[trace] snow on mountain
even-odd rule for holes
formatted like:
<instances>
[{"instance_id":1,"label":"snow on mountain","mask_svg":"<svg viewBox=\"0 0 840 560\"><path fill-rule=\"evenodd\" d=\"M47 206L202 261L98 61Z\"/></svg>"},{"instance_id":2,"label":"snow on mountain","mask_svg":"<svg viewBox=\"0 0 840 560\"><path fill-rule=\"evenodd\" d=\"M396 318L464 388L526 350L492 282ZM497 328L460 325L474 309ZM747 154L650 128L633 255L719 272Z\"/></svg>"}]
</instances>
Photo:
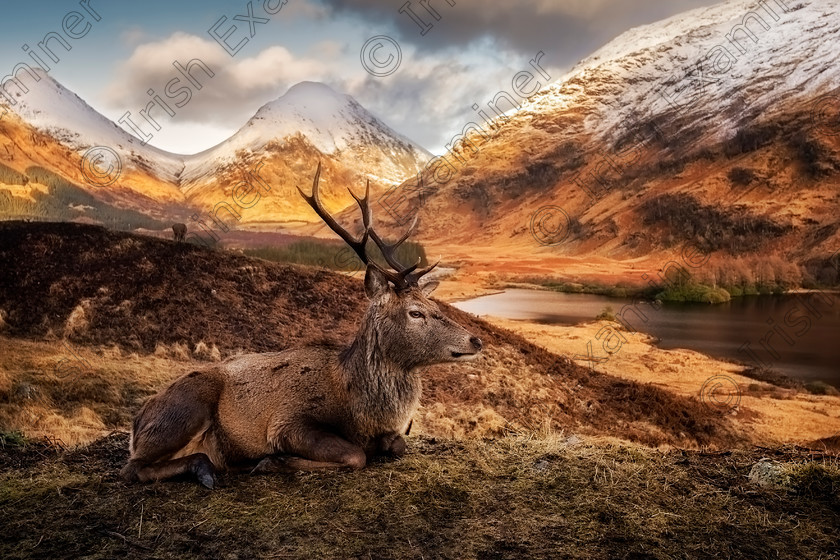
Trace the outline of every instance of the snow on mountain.
<instances>
[{"instance_id":1,"label":"snow on mountain","mask_svg":"<svg viewBox=\"0 0 840 560\"><path fill-rule=\"evenodd\" d=\"M840 0L735 0L690 11L656 23L631 29L580 62L566 75L531 99L525 108L538 111L576 104L595 110L586 123L587 132L615 137L629 125L664 116L668 118L686 115L696 123L704 122L717 140L734 133L739 118L746 115L734 106L750 107L749 114L759 114L781 99L788 107L792 102L813 100L814 96L840 87L840 73L831 70L840 55Z\"/></svg>"},{"instance_id":2,"label":"snow on mountain","mask_svg":"<svg viewBox=\"0 0 840 560\"><path fill-rule=\"evenodd\" d=\"M840 0L732 0L627 31L573 67L571 71L524 102L521 108L496 121L488 138L473 138L481 150L462 150L462 161L451 158L455 172L439 185L432 170L424 174L425 198L417 196L403 206L421 209L420 234L448 243L455 239L474 246L510 243L537 250L636 256L663 247L657 228L644 227L644 205L666 194L701 209L714 208L724 212L747 211L789 232L785 250L800 251L800 256L817 249L808 242L835 230L840 172L839 136L816 134L822 125L813 122L815 103L828 95L836 102L840 80ZM537 248L532 231L539 208L560 205L578 231L556 247ZM745 172L750 188L739 188L731 177L740 177ZM727 230L721 237L741 235Z\"/></svg>"},{"instance_id":3,"label":"snow on mountain","mask_svg":"<svg viewBox=\"0 0 840 560\"><path fill-rule=\"evenodd\" d=\"M8 89L14 93L15 104L10 104L0 97L0 102L25 122L61 143L82 154L89 148L96 146L105 146L117 151L124 163L131 162L136 166L149 169L162 180L176 183L178 174L183 170L183 157L146 145L92 108L74 93L68 90L40 68L33 68L37 82L25 71L18 72L18 76L29 89L26 93L10 85Z\"/></svg>"},{"instance_id":4,"label":"snow on mountain","mask_svg":"<svg viewBox=\"0 0 840 560\"><path fill-rule=\"evenodd\" d=\"M378 164L375 169L358 170L370 179L390 184L401 182L409 174L418 172L431 157L427 151L391 129L365 109L351 96L338 93L323 83L303 82L291 87L285 95L265 105L232 137L218 146L186 159L186 168L183 179L187 183L212 174L218 169L230 164L244 155L257 153L273 140L300 136L324 155L336 157L352 168L358 162L362 152L378 151ZM407 160L417 164L406 170Z\"/></svg>"},{"instance_id":5,"label":"snow on mountain","mask_svg":"<svg viewBox=\"0 0 840 560\"><path fill-rule=\"evenodd\" d=\"M89 147L106 146L117 151L125 165L131 165L187 192L198 184L212 184L225 188L218 178L242 160L259 155L271 145L282 147L289 138L301 139L323 156L332 158L351 172L385 185L392 185L421 170L431 156L427 151L393 130L367 111L352 97L338 93L322 83L304 82L292 87L284 96L265 105L231 139L196 155L173 154L147 145L92 108L41 69L35 69L37 81L23 71L18 74L30 90L25 92L9 87L15 95L15 104L4 103L10 111L41 132L82 155ZM285 153L291 160L304 155Z\"/></svg>"}]
</instances>

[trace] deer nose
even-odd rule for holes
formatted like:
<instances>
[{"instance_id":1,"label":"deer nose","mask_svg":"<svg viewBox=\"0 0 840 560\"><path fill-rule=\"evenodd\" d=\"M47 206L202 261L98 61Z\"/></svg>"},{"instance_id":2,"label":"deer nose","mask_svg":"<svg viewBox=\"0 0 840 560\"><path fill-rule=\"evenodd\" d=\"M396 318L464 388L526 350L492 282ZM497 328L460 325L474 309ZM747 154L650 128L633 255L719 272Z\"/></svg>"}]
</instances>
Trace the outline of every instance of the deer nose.
<instances>
[{"instance_id":1,"label":"deer nose","mask_svg":"<svg viewBox=\"0 0 840 560\"><path fill-rule=\"evenodd\" d=\"M483 345L483 344L480 338L474 336L470 338L470 341L474 347L476 351L480 351L482 349Z\"/></svg>"}]
</instances>

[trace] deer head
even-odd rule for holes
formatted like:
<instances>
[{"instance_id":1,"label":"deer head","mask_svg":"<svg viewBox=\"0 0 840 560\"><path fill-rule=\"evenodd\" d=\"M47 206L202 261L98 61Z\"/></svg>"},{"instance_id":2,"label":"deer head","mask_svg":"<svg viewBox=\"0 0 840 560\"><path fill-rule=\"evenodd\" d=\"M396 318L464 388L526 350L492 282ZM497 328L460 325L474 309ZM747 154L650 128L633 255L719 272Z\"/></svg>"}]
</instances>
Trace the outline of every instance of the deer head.
<instances>
[{"instance_id":1,"label":"deer head","mask_svg":"<svg viewBox=\"0 0 840 560\"><path fill-rule=\"evenodd\" d=\"M361 210L364 230L360 237L355 237L335 221L322 205L319 196L319 180L322 166L319 162L313 184L312 195L308 196L299 188L301 195L325 223L350 246L366 266L365 292L370 301L361 329L369 333L364 339L374 341L383 358L404 369L447 362L467 360L476 357L482 348L482 341L442 314L437 304L428 297L439 283L432 281L420 286L420 279L436 267L437 263L418 270L420 262L406 267L395 257L396 249L407 240L417 224L417 217L399 240L392 244L386 243L373 228L373 219L369 201L369 180L364 197L360 198L348 189ZM373 241L392 270L382 267L367 255L367 241Z\"/></svg>"}]
</instances>

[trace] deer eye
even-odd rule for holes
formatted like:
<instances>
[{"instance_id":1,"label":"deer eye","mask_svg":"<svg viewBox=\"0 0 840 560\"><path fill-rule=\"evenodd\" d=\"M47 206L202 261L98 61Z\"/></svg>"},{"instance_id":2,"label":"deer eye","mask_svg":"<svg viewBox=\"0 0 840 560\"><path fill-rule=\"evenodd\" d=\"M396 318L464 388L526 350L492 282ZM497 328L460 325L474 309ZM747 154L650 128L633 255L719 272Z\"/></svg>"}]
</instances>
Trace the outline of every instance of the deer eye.
<instances>
[{"instance_id":1,"label":"deer eye","mask_svg":"<svg viewBox=\"0 0 840 560\"><path fill-rule=\"evenodd\" d=\"M424 318L424 314L421 312L413 310L414 311L410 311L409 314L412 318Z\"/></svg>"}]
</instances>

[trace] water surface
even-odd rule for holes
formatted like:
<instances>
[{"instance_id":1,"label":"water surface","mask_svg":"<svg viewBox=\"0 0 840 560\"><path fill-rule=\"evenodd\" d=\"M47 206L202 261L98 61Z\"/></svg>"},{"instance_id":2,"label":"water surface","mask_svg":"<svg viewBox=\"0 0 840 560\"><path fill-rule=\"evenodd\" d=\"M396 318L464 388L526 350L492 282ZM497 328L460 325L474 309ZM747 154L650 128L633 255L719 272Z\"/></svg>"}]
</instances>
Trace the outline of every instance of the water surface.
<instances>
[{"instance_id":1,"label":"water surface","mask_svg":"<svg viewBox=\"0 0 840 560\"><path fill-rule=\"evenodd\" d=\"M593 320L606 306L611 306L632 329L647 333L660 339L659 346L666 349L683 348L694 350L717 358L755 365L761 364L802 381L820 380L840 388L840 299L836 295L823 293L776 296L753 296L733 299L730 303L717 305L699 304L665 304L656 309L649 302L583 294L569 294L546 291L512 289L505 292L453 304L458 308L477 315L487 315L549 324L572 325Z\"/></svg>"}]
</instances>

